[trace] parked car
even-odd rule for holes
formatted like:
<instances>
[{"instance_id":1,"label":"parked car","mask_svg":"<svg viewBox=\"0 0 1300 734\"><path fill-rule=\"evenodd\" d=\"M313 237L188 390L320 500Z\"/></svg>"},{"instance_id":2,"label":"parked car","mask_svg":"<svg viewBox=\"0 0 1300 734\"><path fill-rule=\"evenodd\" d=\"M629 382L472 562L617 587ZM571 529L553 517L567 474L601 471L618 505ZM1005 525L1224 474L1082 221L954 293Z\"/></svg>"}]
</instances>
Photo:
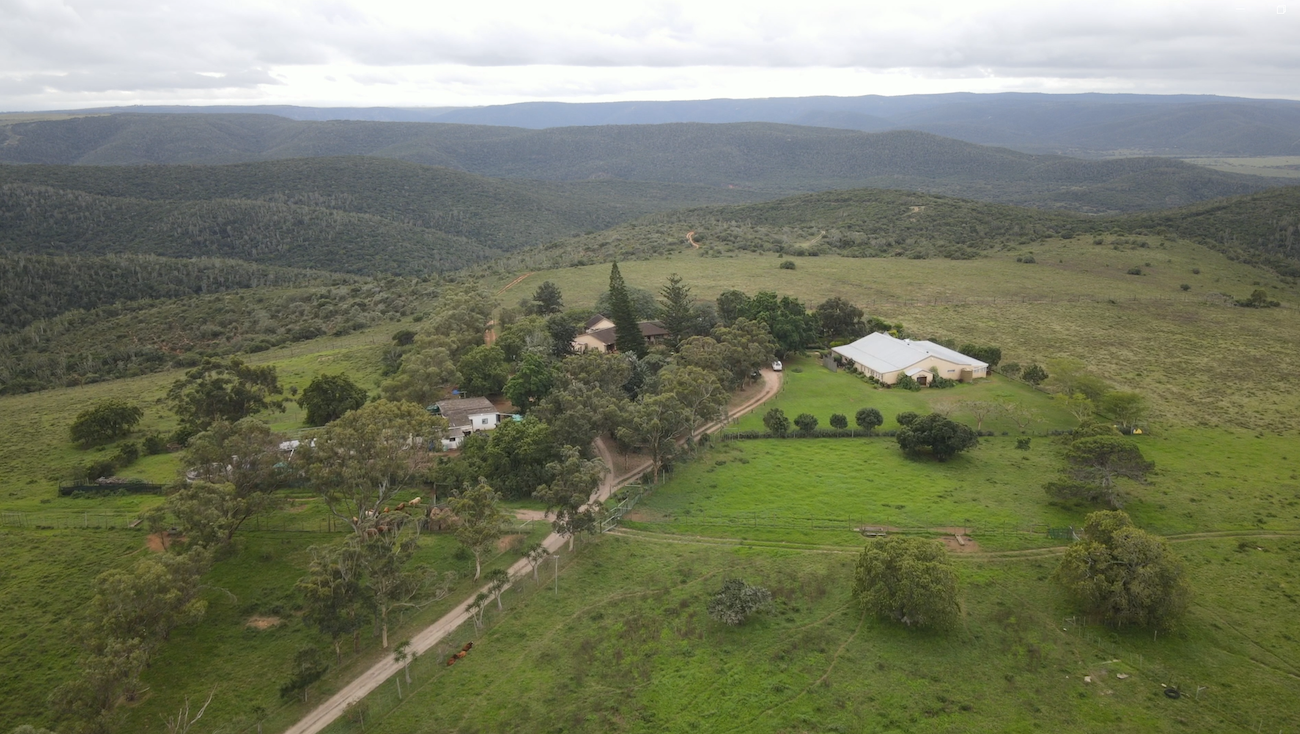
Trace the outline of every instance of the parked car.
<instances>
[{"instance_id":1,"label":"parked car","mask_svg":"<svg viewBox=\"0 0 1300 734\"><path fill-rule=\"evenodd\" d=\"M778 360L772 363L772 370L780 373L783 369L782 361Z\"/></svg>"}]
</instances>

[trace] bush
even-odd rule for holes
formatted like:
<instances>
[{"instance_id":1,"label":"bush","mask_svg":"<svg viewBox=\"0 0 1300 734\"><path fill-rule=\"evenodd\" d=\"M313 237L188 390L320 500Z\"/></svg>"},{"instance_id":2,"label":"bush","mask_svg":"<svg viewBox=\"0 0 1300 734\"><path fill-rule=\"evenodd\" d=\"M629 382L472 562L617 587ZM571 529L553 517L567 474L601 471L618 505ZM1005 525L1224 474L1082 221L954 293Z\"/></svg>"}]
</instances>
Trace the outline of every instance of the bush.
<instances>
[{"instance_id":1,"label":"bush","mask_svg":"<svg viewBox=\"0 0 1300 734\"><path fill-rule=\"evenodd\" d=\"M896 414L895 421L901 426L908 426L915 422L920 417L917 413L909 411Z\"/></svg>"},{"instance_id":2,"label":"bush","mask_svg":"<svg viewBox=\"0 0 1300 734\"><path fill-rule=\"evenodd\" d=\"M139 458L141 454L139 445L133 442L128 442L120 445L117 452L112 460L117 469L125 468L135 463Z\"/></svg>"},{"instance_id":3,"label":"bush","mask_svg":"<svg viewBox=\"0 0 1300 734\"><path fill-rule=\"evenodd\" d=\"M160 433L155 431L146 435L141 442L142 453L147 456L155 455L167 452L167 443L165 437Z\"/></svg>"},{"instance_id":4,"label":"bush","mask_svg":"<svg viewBox=\"0 0 1300 734\"><path fill-rule=\"evenodd\" d=\"M792 270L796 269L796 263L790 260L783 260L779 266L780 269L785 269Z\"/></svg>"},{"instance_id":5,"label":"bush","mask_svg":"<svg viewBox=\"0 0 1300 734\"><path fill-rule=\"evenodd\" d=\"M894 387L912 391L919 391L921 388L919 384L911 377L902 373L894 384Z\"/></svg>"},{"instance_id":6,"label":"bush","mask_svg":"<svg viewBox=\"0 0 1300 734\"><path fill-rule=\"evenodd\" d=\"M1026 451L1030 450L1031 444L1031 438L1026 437L1017 438L1015 449ZM991 435L991 431L988 433Z\"/></svg>"},{"instance_id":7,"label":"bush","mask_svg":"<svg viewBox=\"0 0 1300 734\"><path fill-rule=\"evenodd\" d=\"M816 430L818 423L818 419L814 416L808 413L803 413L796 417L794 424L798 427L800 431L806 434L811 433Z\"/></svg>"},{"instance_id":8,"label":"bush","mask_svg":"<svg viewBox=\"0 0 1300 734\"><path fill-rule=\"evenodd\" d=\"M858 410L855 416L855 421L858 426L869 433L873 431L883 423L883 417L878 409L867 407Z\"/></svg>"},{"instance_id":9,"label":"bush","mask_svg":"<svg viewBox=\"0 0 1300 734\"><path fill-rule=\"evenodd\" d=\"M775 436L783 436L788 433L790 426L790 422L788 418L780 408L772 408L764 415L763 422L769 433Z\"/></svg>"},{"instance_id":10,"label":"bush","mask_svg":"<svg viewBox=\"0 0 1300 734\"><path fill-rule=\"evenodd\" d=\"M1044 368L1036 364L1030 364L1021 371L1021 379L1025 382L1037 386L1047 379L1049 375Z\"/></svg>"},{"instance_id":11,"label":"bush","mask_svg":"<svg viewBox=\"0 0 1300 734\"><path fill-rule=\"evenodd\" d=\"M1179 286L1181 290L1185 292L1190 290L1191 288L1190 284L1184 283Z\"/></svg>"},{"instance_id":12,"label":"bush","mask_svg":"<svg viewBox=\"0 0 1300 734\"><path fill-rule=\"evenodd\" d=\"M829 422L832 427L836 429L845 429L848 425L847 417L841 414L833 414L830 418Z\"/></svg>"},{"instance_id":13,"label":"bush","mask_svg":"<svg viewBox=\"0 0 1300 734\"><path fill-rule=\"evenodd\" d=\"M714 620L730 625L737 626L743 624L752 614L770 608L772 601L771 593L765 588L751 585L740 579L726 579L721 590L715 594L708 604L707 612Z\"/></svg>"},{"instance_id":14,"label":"bush","mask_svg":"<svg viewBox=\"0 0 1300 734\"><path fill-rule=\"evenodd\" d=\"M1130 275L1135 275L1139 276L1142 275L1142 271L1140 267L1130 267L1126 272Z\"/></svg>"}]
</instances>

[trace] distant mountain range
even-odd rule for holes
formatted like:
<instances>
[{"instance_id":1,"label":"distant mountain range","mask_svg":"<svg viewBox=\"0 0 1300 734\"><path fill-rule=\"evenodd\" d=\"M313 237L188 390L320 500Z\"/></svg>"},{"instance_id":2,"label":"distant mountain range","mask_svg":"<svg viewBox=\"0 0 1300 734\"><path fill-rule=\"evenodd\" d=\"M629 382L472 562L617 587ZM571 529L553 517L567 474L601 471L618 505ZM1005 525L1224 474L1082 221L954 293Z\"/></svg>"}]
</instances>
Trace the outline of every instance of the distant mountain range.
<instances>
[{"instance_id":1,"label":"distant mountain range","mask_svg":"<svg viewBox=\"0 0 1300 734\"><path fill-rule=\"evenodd\" d=\"M457 124L356 121L297 121L271 115L199 114L109 114L54 120L0 123L0 162L21 163L121 165L154 164L216 164L330 156L374 156L444 167L490 177L574 182L612 180L680 184L750 192L750 200L811 191L865 187L905 189L1043 208L1105 213L1158 209L1277 186L1275 180L1213 171L1174 160L1155 157L1092 161L1053 155L1034 155L913 131L872 132L768 123L682 123L586 126L541 129ZM437 210L437 198L424 203ZM717 197L697 203L720 203Z\"/></svg>"},{"instance_id":2,"label":"distant mountain range","mask_svg":"<svg viewBox=\"0 0 1300 734\"><path fill-rule=\"evenodd\" d=\"M289 106L117 107L80 111L102 113L269 114L302 121L346 120L400 122L436 122L528 128L697 122L704 123L764 122L838 128L872 132L906 129L927 132L979 144L1009 147L1019 151L1091 157L1143 155L1182 156L1239 156L1300 155L1300 102L1197 95L960 93L928 95L701 100L697 101L577 103L538 102L469 108L318 108Z\"/></svg>"}]
</instances>

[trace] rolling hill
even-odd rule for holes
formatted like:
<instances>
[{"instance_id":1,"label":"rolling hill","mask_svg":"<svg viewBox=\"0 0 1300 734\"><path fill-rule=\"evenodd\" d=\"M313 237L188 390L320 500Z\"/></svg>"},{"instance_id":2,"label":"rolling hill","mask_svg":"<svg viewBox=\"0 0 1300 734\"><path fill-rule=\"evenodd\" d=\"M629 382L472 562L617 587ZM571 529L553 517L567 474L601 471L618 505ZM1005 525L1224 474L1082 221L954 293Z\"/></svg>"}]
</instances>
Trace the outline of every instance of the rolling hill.
<instances>
[{"instance_id":1,"label":"rolling hill","mask_svg":"<svg viewBox=\"0 0 1300 734\"><path fill-rule=\"evenodd\" d=\"M275 265L358 273L424 274L452 270L519 248L586 231L601 229L651 212L708 202L737 202L757 198L752 192L671 184L624 182L524 182L495 180L462 172L390 159L355 157L300 159L222 166L0 166L0 247L22 252L52 254L138 253L177 257L228 257Z\"/></svg>"},{"instance_id":2,"label":"rolling hill","mask_svg":"<svg viewBox=\"0 0 1300 734\"><path fill-rule=\"evenodd\" d=\"M612 179L754 190L770 196L808 191L862 187L907 188L983 200L1099 213L1163 208L1216 197L1250 193L1276 184L1267 178L1228 174L1162 158L1091 161L987 147L915 131L872 133L829 128L763 123L629 125L529 129L447 124L352 121L303 122L267 115L135 115L93 116L0 125L0 162L20 163L122 165L187 163L212 164L345 155L377 156L457 169L484 176L574 182Z\"/></svg>"},{"instance_id":3,"label":"rolling hill","mask_svg":"<svg viewBox=\"0 0 1300 734\"><path fill-rule=\"evenodd\" d=\"M1228 156L1297 155L1300 151L1300 102L1200 95L956 93L928 95L731 99L581 103L536 102L468 108L319 108L284 106L144 107L106 108L92 112L207 113L255 113L276 115L296 120L354 120L439 122L531 128L695 122L708 123L766 122L851 129L872 132L905 129L928 132L978 144L1003 146L1027 152L1091 156L1121 155Z\"/></svg>"}]
</instances>

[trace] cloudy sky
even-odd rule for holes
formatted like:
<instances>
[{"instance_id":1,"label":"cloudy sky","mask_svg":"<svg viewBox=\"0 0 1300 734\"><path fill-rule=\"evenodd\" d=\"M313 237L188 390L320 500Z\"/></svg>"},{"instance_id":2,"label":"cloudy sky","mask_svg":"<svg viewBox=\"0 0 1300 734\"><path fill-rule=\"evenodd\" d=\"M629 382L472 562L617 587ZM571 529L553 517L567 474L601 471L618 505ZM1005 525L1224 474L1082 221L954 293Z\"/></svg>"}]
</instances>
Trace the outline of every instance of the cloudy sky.
<instances>
[{"instance_id":1,"label":"cloudy sky","mask_svg":"<svg viewBox=\"0 0 1300 734\"><path fill-rule=\"evenodd\" d=\"M1195 93L1300 99L1300 0L1291 9L1281 2L1109 0L1062 2L939 1L926 3L763 0L678 2L434 0L326 0L315 2L219 0L0 0L0 110L47 110L123 104L292 104L326 106L468 106L535 100L584 101L1001 91Z\"/></svg>"}]
</instances>

